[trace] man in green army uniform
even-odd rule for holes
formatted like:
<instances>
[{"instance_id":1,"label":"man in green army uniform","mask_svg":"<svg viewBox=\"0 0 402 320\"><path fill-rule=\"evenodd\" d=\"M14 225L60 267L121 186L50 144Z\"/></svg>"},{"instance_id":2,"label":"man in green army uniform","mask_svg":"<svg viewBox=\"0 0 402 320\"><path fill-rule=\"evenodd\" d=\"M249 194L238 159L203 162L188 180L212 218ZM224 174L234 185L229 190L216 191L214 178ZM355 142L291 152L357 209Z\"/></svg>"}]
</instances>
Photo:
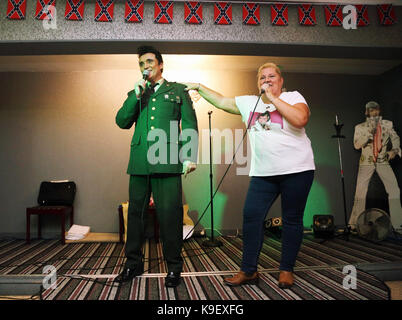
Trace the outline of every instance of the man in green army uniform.
<instances>
[{"instance_id":1,"label":"man in green army uniform","mask_svg":"<svg viewBox=\"0 0 402 320\"><path fill-rule=\"evenodd\" d=\"M129 200L127 230L127 239L125 251L127 260L123 271L115 280L122 283L130 280L144 272L142 249L144 241L144 230L150 196L152 192L160 228L160 234L163 245L163 254L167 264L168 273L165 279L165 287L176 287L180 282L183 262L181 255L183 240L183 218L181 173L187 174L195 169L198 149L198 132L196 115L190 98L183 84L167 81L162 77L163 67L163 60L161 54L153 47L146 46L138 48L139 65L143 78L136 82L133 90L129 92L126 100L116 116L116 124L123 129L130 129L135 123L135 129L131 144L130 158L127 172L130 176L129 185Z\"/></svg>"}]
</instances>

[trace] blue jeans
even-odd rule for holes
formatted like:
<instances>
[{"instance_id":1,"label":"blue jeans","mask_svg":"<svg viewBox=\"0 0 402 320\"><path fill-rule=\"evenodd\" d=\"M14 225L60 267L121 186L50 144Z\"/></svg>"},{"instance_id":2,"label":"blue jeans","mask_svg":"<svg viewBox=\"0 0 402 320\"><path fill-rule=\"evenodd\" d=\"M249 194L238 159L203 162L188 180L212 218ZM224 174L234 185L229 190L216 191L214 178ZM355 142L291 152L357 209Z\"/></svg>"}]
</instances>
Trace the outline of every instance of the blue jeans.
<instances>
[{"instance_id":1,"label":"blue jeans","mask_svg":"<svg viewBox=\"0 0 402 320\"><path fill-rule=\"evenodd\" d=\"M301 245L303 236L303 219L304 211L307 199L314 177L314 170L297 173L266 177L252 177L250 183L243 212L243 254L241 270L249 274L254 273L257 269L259 255L263 244L264 236L264 222L267 214L272 205L279 195L281 195L282 215L282 249L280 266L279 270L289 271L293 271L297 255Z\"/></svg>"}]
</instances>

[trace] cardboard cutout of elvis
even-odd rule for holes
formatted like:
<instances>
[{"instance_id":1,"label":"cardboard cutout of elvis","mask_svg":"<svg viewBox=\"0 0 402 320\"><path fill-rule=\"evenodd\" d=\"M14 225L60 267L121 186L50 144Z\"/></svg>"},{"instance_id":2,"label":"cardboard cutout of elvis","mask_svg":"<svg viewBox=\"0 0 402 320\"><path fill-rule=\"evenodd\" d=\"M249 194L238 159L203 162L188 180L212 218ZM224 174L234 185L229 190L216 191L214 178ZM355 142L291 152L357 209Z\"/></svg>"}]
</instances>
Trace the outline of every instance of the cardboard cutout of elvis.
<instances>
[{"instance_id":1,"label":"cardboard cutout of elvis","mask_svg":"<svg viewBox=\"0 0 402 320\"><path fill-rule=\"evenodd\" d=\"M366 103L366 121L355 126L354 139L354 147L361 151L354 204L350 218L349 223L354 230L358 217L365 209L366 197L370 180L375 170L382 181L388 196L390 217L393 228L400 233L402 232L402 210L400 200L400 191L397 180L389 162L397 156L401 157L400 139L393 127L392 121L382 119L380 112L381 112L379 104L373 101Z\"/></svg>"}]
</instances>

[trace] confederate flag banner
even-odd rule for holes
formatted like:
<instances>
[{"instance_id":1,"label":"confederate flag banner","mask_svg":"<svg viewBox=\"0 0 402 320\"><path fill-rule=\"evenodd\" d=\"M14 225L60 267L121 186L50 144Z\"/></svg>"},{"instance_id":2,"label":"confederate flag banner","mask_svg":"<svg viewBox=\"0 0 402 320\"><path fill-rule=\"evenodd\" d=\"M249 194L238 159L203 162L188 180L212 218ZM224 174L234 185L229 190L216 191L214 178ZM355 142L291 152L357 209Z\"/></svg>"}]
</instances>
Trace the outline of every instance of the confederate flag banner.
<instances>
[{"instance_id":1,"label":"confederate flag banner","mask_svg":"<svg viewBox=\"0 0 402 320\"><path fill-rule=\"evenodd\" d=\"M202 24L203 22L203 17L202 4L203 3L199 2L186 1L184 5L184 19L186 23L191 24Z\"/></svg>"},{"instance_id":2,"label":"confederate flag banner","mask_svg":"<svg viewBox=\"0 0 402 320\"><path fill-rule=\"evenodd\" d=\"M392 4L387 4L383 5L377 5L377 11L380 22L381 25L385 26L389 26L394 25L397 21L394 8L393 8Z\"/></svg>"},{"instance_id":3,"label":"confederate flag banner","mask_svg":"<svg viewBox=\"0 0 402 320\"><path fill-rule=\"evenodd\" d=\"M227 2L215 2L214 5L214 24L225 25L231 25L232 23L232 4Z\"/></svg>"},{"instance_id":4,"label":"confederate flag banner","mask_svg":"<svg viewBox=\"0 0 402 320\"><path fill-rule=\"evenodd\" d=\"M66 2L65 15L65 19L68 20L74 20L81 21L83 20L84 12L85 0L67 0Z\"/></svg>"},{"instance_id":5,"label":"confederate flag banner","mask_svg":"<svg viewBox=\"0 0 402 320\"><path fill-rule=\"evenodd\" d=\"M126 0L125 11L125 21L128 22L141 22L143 21L144 13L144 0Z\"/></svg>"},{"instance_id":6,"label":"confederate flag banner","mask_svg":"<svg viewBox=\"0 0 402 320\"><path fill-rule=\"evenodd\" d=\"M260 5L255 3L246 3L242 5L243 19L243 24L250 25L259 25L260 23Z\"/></svg>"},{"instance_id":7,"label":"confederate flag banner","mask_svg":"<svg viewBox=\"0 0 402 320\"><path fill-rule=\"evenodd\" d=\"M36 9L35 18L39 20L50 20L54 18L55 10L51 10L50 7L51 6L55 7L56 5L56 0L37 0L37 4Z\"/></svg>"},{"instance_id":8,"label":"confederate flag banner","mask_svg":"<svg viewBox=\"0 0 402 320\"><path fill-rule=\"evenodd\" d=\"M357 20L356 22L357 26L361 27L362 26L368 26L369 24L369 19L368 14L367 5L355 5L357 16Z\"/></svg>"},{"instance_id":9,"label":"confederate flag banner","mask_svg":"<svg viewBox=\"0 0 402 320\"><path fill-rule=\"evenodd\" d=\"M25 19L26 11L26 0L8 0L7 13L7 15L6 15L8 19L13 19L18 20Z\"/></svg>"},{"instance_id":10,"label":"confederate flag banner","mask_svg":"<svg viewBox=\"0 0 402 320\"><path fill-rule=\"evenodd\" d=\"M155 7L154 16L154 21L155 23L166 24L171 24L173 20L173 1L156 1L155 4L154 9Z\"/></svg>"},{"instance_id":11,"label":"confederate flag banner","mask_svg":"<svg viewBox=\"0 0 402 320\"><path fill-rule=\"evenodd\" d=\"M115 0L96 0L95 11L94 20L97 22L111 22L113 21L114 1Z\"/></svg>"},{"instance_id":12,"label":"confederate flag banner","mask_svg":"<svg viewBox=\"0 0 402 320\"><path fill-rule=\"evenodd\" d=\"M342 9L340 5L325 5L324 8L325 14L325 18L327 26L342 26L343 24L343 18Z\"/></svg>"},{"instance_id":13,"label":"confederate flag banner","mask_svg":"<svg viewBox=\"0 0 402 320\"><path fill-rule=\"evenodd\" d=\"M286 4L273 4L275 5L271 5L271 21L272 25L281 26L287 26L288 24L288 5Z\"/></svg>"},{"instance_id":14,"label":"confederate flag banner","mask_svg":"<svg viewBox=\"0 0 402 320\"><path fill-rule=\"evenodd\" d=\"M316 19L315 8L313 5L309 4L302 4L298 6L299 23L300 25L309 26L313 26L317 24Z\"/></svg>"}]
</instances>

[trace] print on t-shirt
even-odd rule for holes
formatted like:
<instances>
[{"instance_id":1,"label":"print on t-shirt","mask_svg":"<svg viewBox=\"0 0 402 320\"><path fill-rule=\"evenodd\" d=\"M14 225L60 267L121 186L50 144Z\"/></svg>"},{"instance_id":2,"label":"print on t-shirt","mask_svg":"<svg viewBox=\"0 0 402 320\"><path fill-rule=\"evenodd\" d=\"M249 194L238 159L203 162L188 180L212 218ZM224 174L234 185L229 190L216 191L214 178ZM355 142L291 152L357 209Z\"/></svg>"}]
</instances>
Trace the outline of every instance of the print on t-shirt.
<instances>
[{"instance_id":1,"label":"print on t-shirt","mask_svg":"<svg viewBox=\"0 0 402 320\"><path fill-rule=\"evenodd\" d=\"M283 129L283 119L279 112L276 110L272 112L267 111L263 113L259 112L250 112L248 123L250 122L250 130L253 131L260 131L276 129ZM250 121L251 118L251 123Z\"/></svg>"}]
</instances>

